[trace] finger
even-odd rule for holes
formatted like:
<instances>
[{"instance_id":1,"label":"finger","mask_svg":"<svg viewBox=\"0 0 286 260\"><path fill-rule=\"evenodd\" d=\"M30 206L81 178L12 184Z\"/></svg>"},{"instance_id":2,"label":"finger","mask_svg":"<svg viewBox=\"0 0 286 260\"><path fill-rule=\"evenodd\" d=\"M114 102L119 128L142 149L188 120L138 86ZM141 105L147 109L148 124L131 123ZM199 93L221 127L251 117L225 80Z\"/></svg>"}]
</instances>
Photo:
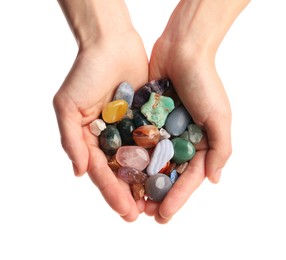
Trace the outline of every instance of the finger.
<instances>
[{"instance_id":1,"label":"finger","mask_svg":"<svg viewBox=\"0 0 286 260\"><path fill-rule=\"evenodd\" d=\"M122 181L119 181L116 176L109 167L107 163L107 160L103 152L99 149L94 136L92 135L87 127L84 127L84 133L85 139L87 143L90 155L89 160L88 173L90 178L93 182L98 188L106 201L114 211L118 213L123 219L129 222L136 220L138 218L139 212L137 205L134 200L132 196L128 185Z\"/></svg>"},{"instance_id":2,"label":"finger","mask_svg":"<svg viewBox=\"0 0 286 260\"><path fill-rule=\"evenodd\" d=\"M206 174L209 180L214 183L218 183L221 175L221 172L231 154L231 120L230 115L224 116L226 115L219 115L218 113L214 116L210 116L206 123L206 128L208 140L209 148L206 158Z\"/></svg>"},{"instance_id":3,"label":"finger","mask_svg":"<svg viewBox=\"0 0 286 260\"><path fill-rule=\"evenodd\" d=\"M61 143L63 148L72 162L75 175L80 176L84 174L87 170L88 162L88 150L84 138L83 138L81 122L82 117L79 111L71 104L67 100L63 100L57 96L56 96L54 100L54 105L61 137Z\"/></svg>"},{"instance_id":4,"label":"finger","mask_svg":"<svg viewBox=\"0 0 286 260\"><path fill-rule=\"evenodd\" d=\"M149 216L154 216L160 204L158 202L154 202L154 201L148 199L146 202L145 209L145 214Z\"/></svg>"},{"instance_id":5,"label":"finger","mask_svg":"<svg viewBox=\"0 0 286 260\"><path fill-rule=\"evenodd\" d=\"M161 204L155 216L155 220L159 223L163 224L168 222L177 211L181 208L196 189L198 188L205 178L205 159L206 151L198 151L194 157L190 162L188 166L184 172L178 179L170 190L165 198Z\"/></svg>"}]
</instances>

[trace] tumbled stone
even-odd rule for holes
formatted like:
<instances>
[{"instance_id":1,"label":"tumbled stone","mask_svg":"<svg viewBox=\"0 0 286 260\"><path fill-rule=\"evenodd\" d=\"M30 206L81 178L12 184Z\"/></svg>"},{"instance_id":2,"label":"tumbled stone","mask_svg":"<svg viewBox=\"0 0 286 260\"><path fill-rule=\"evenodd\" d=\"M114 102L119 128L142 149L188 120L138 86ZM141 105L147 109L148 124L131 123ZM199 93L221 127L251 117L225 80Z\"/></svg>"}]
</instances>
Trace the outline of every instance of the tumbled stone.
<instances>
[{"instance_id":1,"label":"tumbled stone","mask_svg":"<svg viewBox=\"0 0 286 260\"><path fill-rule=\"evenodd\" d=\"M194 145L190 142L179 137L172 139L172 141L174 148L174 156L172 157L172 161L177 162L175 163L181 164L186 162L192 159L195 154L195 149Z\"/></svg>"},{"instance_id":2,"label":"tumbled stone","mask_svg":"<svg viewBox=\"0 0 286 260\"><path fill-rule=\"evenodd\" d=\"M159 173L164 173L168 170L170 165L170 161L168 161L165 165L164 167L159 170Z\"/></svg>"},{"instance_id":3,"label":"tumbled stone","mask_svg":"<svg viewBox=\"0 0 286 260\"><path fill-rule=\"evenodd\" d=\"M191 116L187 110L184 106L179 106L181 107L176 108L169 114L165 123L165 128L170 134L174 136L178 136L182 134L187 128L188 125L192 120Z\"/></svg>"},{"instance_id":4,"label":"tumbled stone","mask_svg":"<svg viewBox=\"0 0 286 260\"><path fill-rule=\"evenodd\" d=\"M127 82L122 82L118 87L114 95L114 96L113 100L124 100L128 103L128 107L131 107L133 100L134 94L134 90L132 86Z\"/></svg>"},{"instance_id":5,"label":"tumbled stone","mask_svg":"<svg viewBox=\"0 0 286 260\"><path fill-rule=\"evenodd\" d=\"M174 108L174 103L172 99L168 97L162 96L158 94L154 93L151 93L150 97L147 103L144 104L141 108L141 110L142 114L146 117L148 121L155 125L156 127L161 128L165 123L166 119L169 114Z\"/></svg>"},{"instance_id":6,"label":"tumbled stone","mask_svg":"<svg viewBox=\"0 0 286 260\"><path fill-rule=\"evenodd\" d=\"M195 124L190 124L189 126L188 124L188 129L189 139L193 144L197 144L202 140L203 136L202 128L199 126Z\"/></svg>"},{"instance_id":7,"label":"tumbled stone","mask_svg":"<svg viewBox=\"0 0 286 260\"><path fill-rule=\"evenodd\" d=\"M119 164L123 166L127 166L135 168L141 171L142 171L146 168L150 161L150 157L148 151L145 149L139 146L122 146L117 150L116 155L116 159Z\"/></svg>"},{"instance_id":8,"label":"tumbled stone","mask_svg":"<svg viewBox=\"0 0 286 260\"><path fill-rule=\"evenodd\" d=\"M147 174L142 172L142 171L136 169L128 166L127 166L119 168L117 175L121 180L122 180L129 184L141 183L142 184L147 180L148 176Z\"/></svg>"},{"instance_id":9,"label":"tumbled stone","mask_svg":"<svg viewBox=\"0 0 286 260\"><path fill-rule=\"evenodd\" d=\"M130 145L134 144L133 136L132 135L135 128L135 126L132 119L127 118L123 118L118 124L117 127L119 131L122 140L122 144L125 145Z\"/></svg>"},{"instance_id":10,"label":"tumbled stone","mask_svg":"<svg viewBox=\"0 0 286 260\"><path fill-rule=\"evenodd\" d=\"M89 126L91 133L95 135L95 136L99 136L102 131L106 128L106 126L105 122L101 119L96 119L92 122L91 122Z\"/></svg>"},{"instance_id":11,"label":"tumbled stone","mask_svg":"<svg viewBox=\"0 0 286 260\"><path fill-rule=\"evenodd\" d=\"M189 141L189 133L187 130L183 132L179 137L188 141Z\"/></svg>"},{"instance_id":12,"label":"tumbled stone","mask_svg":"<svg viewBox=\"0 0 286 260\"><path fill-rule=\"evenodd\" d=\"M142 105L146 103L149 99L150 95L152 91L150 87L145 85L138 89L134 95L132 106L134 108L141 108Z\"/></svg>"},{"instance_id":13,"label":"tumbled stone","mask_svg":"<svg viewBox=\"0 0 286 260\"><path fill-rule=\"evenodd\" d=\"M174 170L176 169L177 164L175 162L171 162L168 168L166 169L164 173L169 176L170 176L170 173Z\"/></svg>"},{"instance_id":14,"label":"tumbled stone","mask_svg":"<svg viewBox=\"0 0 286 260\"><path fill-rule=\"evenodd\" d=\"M160 133L158 129L158 128L153 125L147 125L136 128L133 132L133 138L136 144L144 148L151 148L155 146L156 146L159 141L160 137Z\"/></svg>"},{"instance_id":15,"label":"tumbled stone","mask_svg":"<svg viewBox=\"0 0 286 260\"><path fill-rule=\"evenodd\" d=\"M130 186L134 200L136 201L141 199L144 198L145 193L145 189L144 185L139 183L140 184L135 183L137 184L131 184Z\"/></svg>"},{"instance_id":16,"label":"tumbled stone","mask_svg":"<svg viewBox=\"0 0 286 260\"><path fill-rule=\"evenodd\" d=\"M140 127L141 126L147 125L151 125L151 124L139 110L133 110L133 122L136 128Z\"/></svg>"},{"instance_id":17,"label":"tumbled stone","mask_svg":"<svg viewBox=\"0 0 286 260\"><path fill-rule=\"evenodd\" d=\"M158 173L148 178L146 182L145 183L145 190L146 194L150 200L158 202L162 201L165 197L170 189L171 189L172 185L171 179L166 175L164 174Z\"/></svg>"},{"instance_id":18,"label":"tumbled stone","mask_svg":"<svg viewBox=\"0 0 286 260\"><path fill-rule=\"evenodd\" d=\"M121 120L126 113L128 108L128 103L124 100L116 100L108 103L104 108L102 112L102 116L103 120L107 123L114 123Z\"/></svg>"},{"instance_id":19,"label":"tumbled stone","mask_svg":"<svg viewBox=\"0 0 286 260\"><path fill-rule=\"evenodd\" d=\"M117 150L122 144L122 143L119 131L117 129L114 125L107 125L106 129L103 131L101 133L99 137L99 144L100 148L104 151L105 154L111 155L115 154Z\"/></svg>"},{"instance_id":20,"label":"tumbled stone","mask_svg":"<svg viewBox=\"0 0 286 260\"><path fill-rule=\"evenodd\" d=\"M133 110L130 108L128 108L124 116L123 115L123 119L126 118L133 119Z\"/></svg>"},{"instance_id":21,"label":"tumbled stone","mask_svg":"<svg viewBox=\"0 0 286 260\"><path fill-rule=\"evenodd\" d=\"M180 174L182 174L184 172L188 165L188 162L186 162L181 164L180 164L176 166L176 171Z\"/></svg>"},{"instance_id":22,"label":"tumbled stone","mask_svg":"<svg viewBox=\"0 0 286 260\"><path fill-rule=\"evenodd\" d=\"M165 140L161 140L156 146L152 154L152 156L149 164L146 170L148 175L151 176L155 174L159 173L160 169L162 169L171 158L173 157L174 153L174 147L172 143L169 139L163 139Z\"/></svg>"},{"instance_id":23,"label":"tumbled stone","mask_svg":"<svg viewBox=\"0 0 286 260\"><path fill-rule=\"evenodd\" d=\"M176 170L173 170L170 174L170 179L173 185L175 182L176 182L179 177L179 176Z\"/></svg>"},{"instance_id":24,"label":"tumbled stone","mask_svg":"<svg viewBox=\"0 0 286 260\"><path fill-rule=\"evenodd\" d=\"M108 166L112 169L111 170L116 172L120 169L119 168L123 167L116 161L115 155L113 155L113 156L109 158L108 162Z\"/></svg>"},{"instance_id":25,"label":"tumbled stone","mask_svg":"<svg viewBox=\"0 0 286 260\"><path fill-rule=\"evenodd\" d=\"M169 139L171 137L170 133L167 132L164 128L160 128L159 132L160 132L161 137L160 138L161 140L165 139Z\"/></svg>"},{"instance_id":26,"label":"tumbled stone","mask_svg":"<svg viewBox=\"0 0 286 260\"><path fill-rule=\"evenodd\" d=\"M170 86L164 93L164 96L167 96L173 99L174 103L176 108L180 106L181 104L182 106L182 102L177 93L172 85L171 84L171 88Z\"/></svg>"},{"instance_id":27,"label":"tumbled stone","mask_svg":"<svg viewBox=\"0 0 286 260\"><path fill-rule=\"evenodd\" d=\"M163 93L167 91L167 89L171 86L171 82L168 79L164 78L165 79L153 80L144 85L150 87L151 91L158 94L163 95Z\"/></svg>"}]
</instances>

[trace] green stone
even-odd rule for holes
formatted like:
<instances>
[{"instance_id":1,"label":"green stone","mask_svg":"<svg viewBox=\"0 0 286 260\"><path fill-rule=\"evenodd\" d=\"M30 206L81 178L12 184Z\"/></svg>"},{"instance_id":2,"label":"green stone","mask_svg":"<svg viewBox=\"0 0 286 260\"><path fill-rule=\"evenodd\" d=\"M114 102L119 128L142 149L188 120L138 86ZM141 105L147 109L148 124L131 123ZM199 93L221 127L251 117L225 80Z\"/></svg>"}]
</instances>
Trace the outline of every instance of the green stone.
<instances>
[{"instance_id":1,"label":"green stone","mask_svg":"<svg viewBox=\"0 0 286 260\"><path fill-rule=\"evenodd\" d=\"M121 147L122 143L121 137L119 132L115 126L113 125L107 125L106 129L103 131L101 133L99 137L99 143L100 147L104 152L106 154L110 155L114 155L119 147Z\"/></svg>"},{"instance_id":2,"label":"green stone","mask_svg":"<svg viewBox=\"0 0 286 260\"><path fill-rule=\"evenodd\" d=\"M176 139L175 137L172 141L174 148L174 155L172 159L173 162L180 164L184 163L190 160L194 157L196 151L194 145L190 142L182 138L178 137Z\"/></svg>"},{"instance_id":3,"label":"green stone","mask_svg":"<svg viewBox=\"0 0 286 260\"><path fill-rule=\"evenodd\" d=\"M167 117L171 111L173 111L175 107L173 99L169 97L163 96L159 94L153 93L151 93L150 97L147 103L146 103L141 107L141 111L143 115L147 118L147 120L153 124L157 127L160 128L164 125L167 118Z\"/></svg>"}]
</instances>

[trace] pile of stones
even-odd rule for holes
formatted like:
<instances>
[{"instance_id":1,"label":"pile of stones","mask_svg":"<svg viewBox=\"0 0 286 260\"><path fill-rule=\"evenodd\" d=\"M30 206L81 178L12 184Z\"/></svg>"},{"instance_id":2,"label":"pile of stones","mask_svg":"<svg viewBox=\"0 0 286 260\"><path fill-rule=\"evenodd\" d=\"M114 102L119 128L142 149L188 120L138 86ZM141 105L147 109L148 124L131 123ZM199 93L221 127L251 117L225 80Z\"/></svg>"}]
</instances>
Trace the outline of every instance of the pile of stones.
<instances>
[{"instance_id":1,"label":"pile of stones","mask_svg":"<svg viewBox=\"0 0 286 260\"><path fill-rule=\"evenodd\" d=\"M187 167L189 161L194 157L196 150L194 145L198 144L201 140L203 136L203 132L200 126L195 124L191 116L181 102L171 82L167 79L161 79L149 82L143 86L135 93L133 88L128 82L124 82L119 85L114 95L113 100L106 105L101 114L101 118L94 120L90 125L90 129L93 134L99 137L99 145L103 152L107 155L109 167L113 170L118 177L129 184L134 198L136 200L146 197L154 201L162 201L170 189Z\"/></svg>"}]
</instances>

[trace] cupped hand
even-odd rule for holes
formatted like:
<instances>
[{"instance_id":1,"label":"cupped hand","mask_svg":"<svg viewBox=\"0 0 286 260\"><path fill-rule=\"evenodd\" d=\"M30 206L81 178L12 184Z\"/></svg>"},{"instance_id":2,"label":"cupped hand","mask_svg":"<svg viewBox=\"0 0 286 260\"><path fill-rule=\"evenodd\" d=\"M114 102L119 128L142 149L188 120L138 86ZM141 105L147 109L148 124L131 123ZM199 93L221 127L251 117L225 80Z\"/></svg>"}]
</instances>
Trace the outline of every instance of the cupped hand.
<instances>
[{"instance_id":1,"label":"cupped hand","mask_svg":"<svg viewBox=\"0 0 286 260\"><path fill-rule=\"evenodd\" d=\"M86 42L85 47L81 48L70 71L59 90L54 97L54 106L57 118L61 136L61 142L64 149L72 162L74 170L76 176L80 176L87 172L94 183L99 189L107 202L115 211L127 221L134 221L144 209L145 202L143 200L135 202L129 189L128 185L117 179L115 175L108 166L106 157L98 145L98 138L91 134L89 127L89 123L99 117L104 105L112 99L116 87L123 81L127 81L136 89L148 81L148 60L141 40L136 31L131 30L117 35L110 35L98 40L94 42Z\"/></svg>"},{"instance_id":2,"label":"cupped hand","mask_svg":"<svg viewBox=\"0 0 286 260\"><path fill-rule=\"evenodd\" d=\"M221 81L215 69L214 55L197 51L188 41L170 41L163 36L158 39L153 48L150 63L150 72L149 79L169 78L173 83L176 90L184 105L187 109L196 123L204 128L206 135L205 140L197 148L196 154L189 164L187 168L174 185L162 202L158 203L148 200L146 204L145 211L147 215L154 216L157 222L162 223L167 223L172 217L182 206L190 196L200 185L207 176L212 183L217 183L220 177L221 171L225 164L231 153L231 112L229 102Z\"/></svg>"}]
</instances>

